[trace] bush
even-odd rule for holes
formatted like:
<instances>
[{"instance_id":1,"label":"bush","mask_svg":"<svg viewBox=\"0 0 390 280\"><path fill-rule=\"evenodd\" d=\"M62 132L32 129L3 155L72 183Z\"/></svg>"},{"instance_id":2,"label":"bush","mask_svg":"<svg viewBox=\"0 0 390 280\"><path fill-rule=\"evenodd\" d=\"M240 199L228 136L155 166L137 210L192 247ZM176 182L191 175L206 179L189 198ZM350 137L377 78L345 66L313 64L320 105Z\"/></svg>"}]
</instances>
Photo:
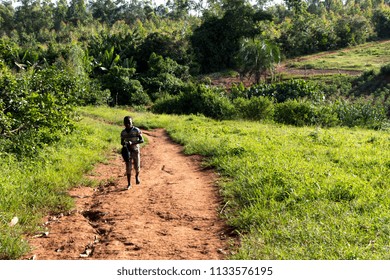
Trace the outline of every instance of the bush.
<instances>
[{"instance_id":1,"label":"bush","mask_svg":"<svg viewBox=\"0 0 390 280\"><path fill-rule=\"evenodd\" d=\"M183 66L179 64L175 61L169 58L164 58L160 55L152 53L150 57L148 62L149 66L149 70L145 73L141 79L142 84L144 88L148 93L152 100L153 101L157 100L163 92L168 92L171 94L177 94L181 91L185 84L185 82L189 77L188 66Z\"/></svg>"},{"instance_id":2,"label":"bush","mask_svg":"<svg viewBox=\"0 0 390 280\"><path fill-rule=\"evenodd\" d=\"M293 79L288 81L272 84L258 84L253 86L249 88L245 88L239 85L233 88L231 97L232 99L240 97L249 98L256 96L262 96L272 98L278 103L283 102L287 100L304 98L315 101L319 101L324 99L324 95L323 93L316 84L303 80Z\"/></svg>"},{"instance_id":3,"label":"bush","mask_svg":"<svg viewBox=\"0 0 390 280\"><path fill-rule=\"evenodd\" d=\"M152 107L152 111L156 113L181 114L203 114L204 116L216 119L230 119L235 115L235 111L233 106L227 97L225 97L222 91L216 88L209 87L201 84L198 85L188 84L186 86L180 94L176 96L169 95L165 95L157 100Z\"/></svg>"},{"instance_id":4,"label":"bush","mask_svg":"<svg viewBox=\"0 0 390 280\"><path fill-rule=\"evenodd\" d=\"M0 152L2 151L14 153L20 156L33 156L39 148L59 139L63 135L71 132L74 127L74 116L73 107L77 104L83 104L83 99L88 93L85 83L79 83L78 79L70 72L53 68L48 68L41 70L37 70L31 69L26 72L22 72L19 74L13 74L3 63L0 67L0 90L2 94L0 101L0 135L1 145Z\"/></svg>"},{"instance_id":5,"label":"bush","mask_svg":"<svg viewBox=\"0 0 390 280\"><path fill-rule=\"evenodd\" d=\"M250 99L240 97L233 100L233 104L237 113L238 117L250 120L256 120L273 119L274 109L273 99L266 97L253 97Z\"/></svg>"},{"instance_id":6,"label":"bush","mask_svg":"<svg viewBox=\"0 0 390 280\"><path fill-rule=\"evenodd\" d=\"M380 129L386 122L386 115L383 106L379 106L374 104L366 103L368 102L364 100L353 103L346 101L340 101L335 104L335 111L337 112L341 125L352 127L357 126L369 128L374 129Z\"/></svg>"},{"instance_id":7,"label":"bush","mask_svg":"<svg viewBox=\"0 0 390 280\"><path fill-rule=\"evenodd\" d=\"M318 85L320 92L322 92L324 96L325 96L327 100L333 100L344 96L344 97L349 95L351 91L352 87L352 83L356 78L356 77L333 75L331 79L331 82L327 81L318 81L317 85Z\"/></svg>"},{"instance_id":8,"label":"bush","mask_svg":"<svg viewBox=\"0 0 390 280\"><path fill-rule=\"evenodd\" d=\"M331 104L323 104L323 105L312 107L315 111L315 116L313 122L315 125L323 127L332 127L336 126L340 124L337 113L336 112Z\"/></svg>"},{"instance_id":9,"label":"bush","mask_svg":"<svg viewBox=\"0 0 390 280\"><path fill-rule=\"evenodd\" d=\"M380 74L386 76L390 76L390 62L389 64L383 65L380 70Z\"/></svg>"},{"instance_id":10,"label":"bush","mask_svg":"<svg viewBox=\"0 0 390 280\"><path fill-rule=\"evenodd\" d=\"M121 105L149 105L151 102L150 98L144 90L142 84L138 80L130 79L127 77L119 77L120 86L117 86L118 90L118 96L116 102Z\"/></svg>"},{"instance_id":11,"label":"bush","mask_svg":"<svg viewBox=\"0 0 390 280\"><path fill-rule=\"evenodd\" d=\"M177 95L173 95L165 94L156 100L152 106L152 110L154 113L161 114L182 114L183 112L180 103L181 96Z\"/></svg>"},{"instance_id":12,"label":"bush","mask_svg":"<svg viewBox=\"0 0 390 280\"><path fill-rule=\"evenodd\" d=\"M384 5L382 9L378 9L374 12L372 20L374 24L374 28L379 38L389 38L390 36L390 8L387 8L389 7Z\"/></svg>"},{"instance_id":13,"label":"bush","mask_svg":"<svg viewBox=\"0 0 390 280\"><path fill-rule=\"evenodd\" d=\"M289 100L283 103L276 104L275 109L275 121L286 124L299 126L310 125L314 124L315 122L316 113L313 105L306 101Z\"/></svg>"}]
</instances>

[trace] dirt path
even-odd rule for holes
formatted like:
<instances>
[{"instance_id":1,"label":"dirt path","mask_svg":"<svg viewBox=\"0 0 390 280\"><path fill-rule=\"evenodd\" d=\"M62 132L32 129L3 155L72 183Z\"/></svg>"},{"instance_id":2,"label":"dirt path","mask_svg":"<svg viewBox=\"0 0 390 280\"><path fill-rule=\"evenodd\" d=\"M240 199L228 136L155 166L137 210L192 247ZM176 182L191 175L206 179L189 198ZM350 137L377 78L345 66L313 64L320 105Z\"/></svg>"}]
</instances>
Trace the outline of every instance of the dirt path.
<instances>
[{"instance_id":1,"label":"dirt path","mask_svg":"<svg viewBox=\"0 0 390 280\"><path fill-rule=\"evenodd\" d=\"M226 259L229 248L228 229L218 215L221 205L217 188L214 184L218 177L210 170L203 170L200 165L201 159L197 156L185 156L182 152L182 147L172 142L163 130L143 131L150 143L141 149L141 185L133 185L132 189L125 191L126 181L123 162L120 156L113 151L109 163L97 165L91 177L107 182L96 190L88 187L76 187L69 193L75 198L77 207L70 213L56 217L48 217L46 224L47 231L30 239L30 245L35 249L24 258L44 260L104 259L112 260L129 259L147 260L152 259L179 260Z\"/></svg>"}]
</instances>

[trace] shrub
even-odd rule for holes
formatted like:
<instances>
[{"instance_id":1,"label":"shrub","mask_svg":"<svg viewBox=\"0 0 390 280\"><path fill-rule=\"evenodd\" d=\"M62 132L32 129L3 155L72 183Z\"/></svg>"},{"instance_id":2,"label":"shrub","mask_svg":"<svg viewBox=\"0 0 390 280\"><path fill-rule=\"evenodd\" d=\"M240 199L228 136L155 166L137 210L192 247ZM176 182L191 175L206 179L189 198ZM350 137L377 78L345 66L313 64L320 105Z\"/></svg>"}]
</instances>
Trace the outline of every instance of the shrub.
<instances>
[{"instance_id":1,"label":"shrub","mask_svg":"<svg viewBox=\"0 0 390 280\"><path fill-rule=\"evenodd\" d=\"M336 112L331 104L324 104L318 106L312 107L315 111L315 115L313 120L313 124L323 127L332 127L336 126L340 124L337 113Z\"/></svg>"},{"instance_id":2,"label":"shrub","mask_svg":"<svg viewBox=\"0 0 390 280\"><path fill-rule=\"evenodd\" d=\"M73 107L77 104L85 104L83 100L88 94L88 84L80 81L75 77L74 73L54 68L48 68L40 70L29 69L28 71L17 74L12 73L3 63L0 68L0 90L2 94L0 101L0 130L1 146L0 151L11 152L21 156L33 156L39 148L59 139L63 135L71 132L74 127L74 116Z\"/></svg>"},{"instance_id":3,"label":"shrub","mask_svg":"<svg viewBox=\"0 0 390 280\"><path fill-rule=\"evenodd\" d=\"M380 74L386 76L390 76L390 62L389 64L383 65L380 70Z\"/></svg>"},{"instance_id":4,"label":"shrub","mask_svg":"<svg viewBox=\"0 0 390 280\"><path fill-rule=\"evenodd\" d=\"M204 116L216 119L230 119L234 116L235 112L234 108L228 98L224 95L222 91L216 88L206 86L201 84L197 85L191 84L188 84L178 96L166 95L156 100L152 108L153 112L157 113L194 114L203 114Z\"/></svg>"},{"instance_id":5,"label":"shrub","mask_svg":"<svg viewBox=\"0 0 390 280\"><path fill-rule=\"evenodd\" d=\"M144 88L149 94L153 102L160 97L161 93L168 92L171 94L177 94L181 91L185 84L185 81L189 78L188 66L183 66L168 57L164 58L160 55L152 53L150 57L148 62L149 66L149 70L145 73L141 79L142 84Z\"/></svg>"},{"instance_id":6,"label":"shrub","mask_svg":"<svg viewBox=\"0 0 390 280\"><path fill-rule=\"evenodd\" d=\"M256 120L273 119L274 109L273 99L266 97L253 97L250 99L240 97L234 100L233 99L233 104L237 113L238 117L250 120Z\"/></svg>"},{"instance_id":7,"label":"shrub","mask_svg":"<svg viewBox=\"0 0 390 280\"><path fill-rule=\"evenodd\" d=\"M386 115L383 106L379 106L374 104L368 103L364 100L361 100L353 103L346 101L341 101L337 102L334 106L341 124L345 126L352 127L357 126L370 128L374 129L378 129L382 128L386 121Z\"/></svg>"},{"instance_id":8,"label":"shrub","mask_svg":"<svg viewBox=\"0 0 390 280\"><path fill-rule=\"evenodd\" d=\"M374 28L379 38L389 38L390 30L390 9L389 7L384 5L383 8L375 10L372 20L374 24Z\"/></svg>"},{"instance_id":9,"label":"shrub","mask_svg":"<svg viewBox=\"0 0 390 280\"><path fill-rule=\"evenodd\" d=\"M276 104L275 109L275 121L286 124L301 126L314 124L315 122L316 113L313 105L306 101L289 100L282 103Z\"/></svg>"},{"instance_id":10,"label":"shrub","mask_svg":"<svg viewBox=\"0 0 390 280\"><path fill-rule=\"evenodd\" d=\"M182 107L181 109L180 102L181 96L177 95L173 95L165 94L156 100L152 106L152 110L154 113L161 114L165 113L168 114L182 114L183 112Z\"/></svg>"},{"instance_id":11,"label":"shrub","mask_svg":"<svg viewBox=\"0 0 390 280\"><path fill-rule=\"evenodd\" d=\"M288 81L272 84L258 84L246 89L239 85L233 88L231 97L232 99L240 97L250 98L254 96L261 96L273 98L279 103L287 100L303 98L316 101L324 100L324 94L317 85L312 82L307 81L298 79L293 79Z\"/></svg>"},{"instance_id":12,"label":"shrub","mask_svg":"<svg viewBox=\"0 0 390 280\"><path fill-rule=\"evenodd\" d=\"M131 79L127 77L120 77L119 81L120 83L120 90L119 88L118 90L118 95L117 102L118 104L135 105L149 105L151 102L150 98L146 92L145 92L141 83L137 80Z\"/></svg>"}]
</instances>

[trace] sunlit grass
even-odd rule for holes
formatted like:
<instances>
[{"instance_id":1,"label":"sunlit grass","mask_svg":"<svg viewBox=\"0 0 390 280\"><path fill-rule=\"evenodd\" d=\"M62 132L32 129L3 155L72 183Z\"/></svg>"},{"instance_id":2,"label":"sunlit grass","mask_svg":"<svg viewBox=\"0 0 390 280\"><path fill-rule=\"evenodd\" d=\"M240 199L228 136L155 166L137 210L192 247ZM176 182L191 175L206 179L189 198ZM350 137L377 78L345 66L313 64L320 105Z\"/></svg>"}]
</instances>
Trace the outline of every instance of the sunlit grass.
<instances>
[{"instance_id":1,"label":"sunlit grass","mask_svg":"<svg viewBox=\"0 0 390 280\"><path fill-rule=\"evenodd\" d=\"M369 43L333 52L327 52L322 54L310 55L299 58L299 61L293 60L287 64L291 67L306 69L317 69L356 70L360 71L375 70L379 70L382 66L390 63L390 41Z\"/></svg>"}]
</instances>

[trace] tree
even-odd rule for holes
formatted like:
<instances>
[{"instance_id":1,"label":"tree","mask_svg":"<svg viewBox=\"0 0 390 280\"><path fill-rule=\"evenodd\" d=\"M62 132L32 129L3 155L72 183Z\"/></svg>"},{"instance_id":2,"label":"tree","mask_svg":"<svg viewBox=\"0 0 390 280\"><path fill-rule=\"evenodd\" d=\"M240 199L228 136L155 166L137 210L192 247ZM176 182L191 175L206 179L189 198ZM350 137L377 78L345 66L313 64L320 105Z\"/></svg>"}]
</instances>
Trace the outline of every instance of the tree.
<instances>
[{"instance_id":1,"label":"tree","mask_svg":"<svg viewBox=\"0 0 390 280\"><path fill-rule=\"evenodd\" d=\"M0 3L0 20L1 32L0 36L7 35L9 36L14 28L14 15L15 11L14 9L11 1L7 1Z\"/></svg>"},{"instance_id":2,"label":"tree","mask_svg":"<svg viewBox=\"0 0 390 280\"><path fill-rule=\"evenodd\" d=\"M215 15L209 15L207 14L202 25L194 30L193 34L190 39L198 62L200 65L200 70L204 73L216 71L226 68L230 68L234 67L234 57L240 48L240 40L245 37L253 38L261 32L257 27L257 22L272 19L271 15L262 11L256 11L253 7L242 0L236 0L230 1L223 7L225 11L222 19Z\"/></svg>"},{"instance_id":3,"label":"tree","mask_svg":"<svg viewBox=\"0 0 390 280\"><path fill-rule=\"evenodd\" d=\"M341 17L337 20L335 28L336 34L338 38L337 47L342 48L365 43L369 37L373 35L373 31L371 25L365 17L361 15L354 15L350 16L345 16Z\"/></svg>"},{"instance_id":4,"label":"tree","mask_svg":"<svg viewBox=\"0 0 390 280\"><path fill-rule=\"evenodd\" d=\"M186 42L182 39L177 39L172 36L174 35L168 35L161 32L156 32L149 34L138 48L138 52L136 57L137 63L137 68L138 72L144 72L148 70L148 61L152 53L159 55L165 58L170 58L180 64L188 63L187 54L187 49Z\"/></svg>"},{"instance_id":5,"label":"tree","mask_svg":"<svg viewBox=\"0 0 390 280\"><path fill-rule=\"evenodd\" d=\"M109 0L96 0L90 2L90 7L92 15L94 19L98 19L100 22L104 22L108 24L110 26L115 23L116 20L118 20L118 16L117 12L118 10L117 6L113 1Z\"/></svg>"},{"instance_id":6,"label":"tree","mask_svg":"<svg viewBox=\"0 0 390 280\"><path fill-rule=\"evenodd\" d=\"M73 23L73 25L77 26L80 24L84 24L88 22L90 20L91 16L87 10L87 8L86 4L84 0L71 0L70 3L67 13L67 20L72 23Z\"/></svg>"},{"instance_id":7,"label":"tree","mask_svg":"<svg viewBox=\"0 0 390 280\"><path fill-rule=\"evenodd\" d=\"M390 38L390 7L388 6L384 6L380 9L378 9L374 12L373 19L374 27L378 37L381 38Z\"/></svg>"},{"instance_id":8,"label":"tree","mask_svg":"<svg viewBox=\"0 0 390 280\"><path fill-rule=\"evenodd\" d=\"M195 5L195 1L191 0L168 0L167 2L167 6L170 10L169 15L174 19L182 19L186 18L189 14L190 10L192 10Z\"/></svg>"},{"instance_id":9,"label":"tree","mask_svg":"<svg viewBox=\"0 0 390 280\"><path fill-rule=\"evenodd\" d=\"M257 39L245 39L242 44L241 48L237 56L237 63L239 67L239 73L242 78L247 75L254 76L256 83L260 83L261 75L267 75L267 73L270 73L272 79L274 76L275 64L279 63L281 59L280 52L279 48L273 43L265 40L261 40L256 38Z\"/></svg>"},{"instance_id":10,"label":"tree","mask_svg":"<svg viewBox=\"0 0 390 280\"><path fill-rule=\"evenodd\" d=\"M68 10L67 0L59 0L57 3L56 7L54 9L54 26L55 30L59 31L61 28L61 24L65 22Z\"/></svg>"},{"instance_id":11,"label":"tree","mask_svg":"<svg viewBox=\"0 0 390 280\"><path fill-rule=\"evenodd\" d=\"M26 0L22 0L20 6L16 8L15 17L16 28L20 34L24 33L28 35L37 35L41 29L45 29L50 30L53 26L53 5L48 1L44 0L43 2L39 1Z\"/></svg>"}]
</instances>

